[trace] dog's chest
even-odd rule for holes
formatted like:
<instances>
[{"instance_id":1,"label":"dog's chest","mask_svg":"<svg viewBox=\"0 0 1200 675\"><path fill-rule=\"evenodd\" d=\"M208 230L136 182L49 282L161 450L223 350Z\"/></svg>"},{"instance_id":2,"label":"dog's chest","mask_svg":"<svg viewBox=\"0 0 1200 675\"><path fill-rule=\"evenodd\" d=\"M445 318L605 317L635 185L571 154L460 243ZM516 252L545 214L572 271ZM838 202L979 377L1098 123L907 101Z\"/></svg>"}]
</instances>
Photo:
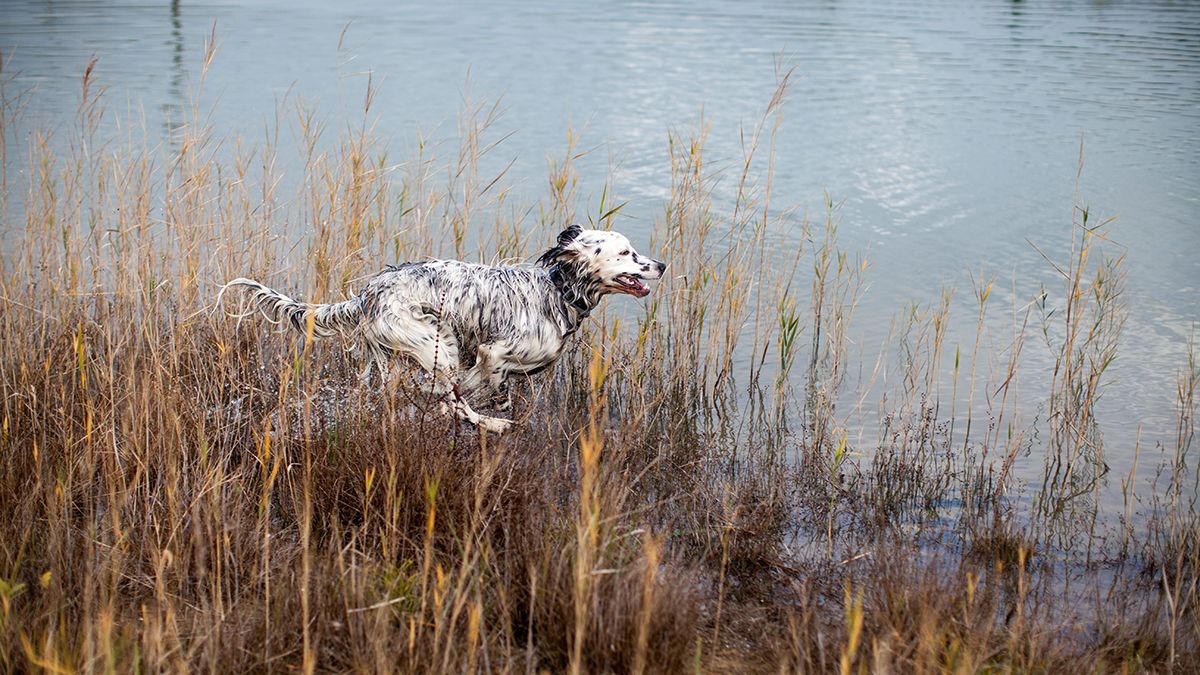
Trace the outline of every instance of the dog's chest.
<instances>
[{"instance_id":1,"label":"dog's chest","mask_svg":"<svg viewBox=\"0 0 1200 675\"><path fill-rule=\"evenodd\" d=\"M565 341L561 336L547 332L537 331L526 336L526 339L518 341L510 345L505 358L509 371L523 373L532 373L542 370L554 362L561 354Z\"/></svg>"}]
</instances>

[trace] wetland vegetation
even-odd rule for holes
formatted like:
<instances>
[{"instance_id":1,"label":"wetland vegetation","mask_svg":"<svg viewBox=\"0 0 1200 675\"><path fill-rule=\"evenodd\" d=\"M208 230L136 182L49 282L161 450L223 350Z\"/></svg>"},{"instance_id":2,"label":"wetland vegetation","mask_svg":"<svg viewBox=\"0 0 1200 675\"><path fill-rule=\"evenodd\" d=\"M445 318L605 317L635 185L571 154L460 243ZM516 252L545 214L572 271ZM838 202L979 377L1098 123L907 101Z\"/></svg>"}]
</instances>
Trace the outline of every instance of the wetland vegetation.
<instances>
[{"instance_id":1,"label":"wetland vegetation","mask_svg":"<svg viewBox=\"0 0 1200 675\"><path fill-rule=\"evenodd\" d=\"M1199 669L1197 465L1193 443L1200 367L1192 352L1180 356L1175 429L1146 429L1130 476L1108 473L1094 410L1124 322L1121 259L1107 256L1103 228L1079 205L1070 250L1044 252L1062 282L1015 308L991 310L991 280L906 311L897 334L900 375L873 441L855 441L844 410L862 373L879 367L849 361L847 330L870 267L839 244L836 198L806 224L805 243L783 267L767 235L787 201L772 193L773 141L790 82L785 71L759 122L744 130L744 163L715 170L705 158L706 130L672 131L663 168L673 179L646 253L670 261L670 273L637 308L609 303L554 369L517 388L513 432L482 437L407 390L383 391L359 383L352 344L292 338L214 298L224 281L247 273L314 302L341 298L386 263L433 255L491 262L533 258L567 221L621 229L622 212L610 186L579 186L573 147L550 164L544 197L535 204L513 204L503 176L482 173L480 160L498 141L494 106L467 104L460 118L461 149L447 157L390 158L373 132L370 89L361 121L334 129L303 106L286 112L301 140L303 177L279 175L276 144L223 137L196 108L169 148L147 147L132 119L105 133L106 103L88 67L73 128L49 132L21 117L20 96L5 92L3 137L28 139L5 147L4 207L10 218L0 270L0 671L751 672L1184 672ZM1001 353L949 349L943 340L947 314L1012 311L1014 331ZM1016 418L1014 374L1034 341L1057 355L1039 390L1019 394L1047 401L1043 420ZM1124 485L1124 512L1101 513L1100 484ZM1017 460L1041 463L1043 479L1027 485L1012 471ZM731 204L713 196L717 178L738 185Z\"/></svg>"}]
</instances>

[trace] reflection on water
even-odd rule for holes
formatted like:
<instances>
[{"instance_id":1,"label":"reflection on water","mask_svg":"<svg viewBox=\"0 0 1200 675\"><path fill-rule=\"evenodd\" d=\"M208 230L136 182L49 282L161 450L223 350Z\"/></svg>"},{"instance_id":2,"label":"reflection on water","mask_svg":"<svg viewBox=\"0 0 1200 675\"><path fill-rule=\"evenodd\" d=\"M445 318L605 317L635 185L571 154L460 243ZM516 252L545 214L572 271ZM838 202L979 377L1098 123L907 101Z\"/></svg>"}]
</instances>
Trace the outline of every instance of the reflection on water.
<instances>
[{"instance_id":1,"label":"reflection on water","mask_svg":"<svg viewBox=\"0 0 1200 675\"><path fill-rule=\"evenodd\" d=\"M180 11L180 0L171 0L170 9L171 33L170 32L171 54L170 79L167 97L160 105L163 117L165 135L170 139L184 124L184 113L186 101L186 84L187 70L184 63L184 50L183 27Z\"/></svg>"},{"instance_id":2,"label":"reflection on water","mask_svg":"<svg viewBox=\"0 0 1200 675\"><path fill-rule=\"evenodd\" d=\"M257 137L290 91L332 116L356 113L369 71L381 86L375 110L386 111L377 128L397 156L407 155L418 129L435 136L452 134L468 68L475 95L505 98L506 162L514 157L515 196L541 194L547 156L565 148L567 128L583 129L584 141L603 148L581 160L582 186L596 191L610 169L627 207L624 228L637 237L659 213L670 186L666 160L666 130L706 122L712 126L708 155L726 167L740 158L738 126L754 122L773 90L775 58L782 52L799 73L780 140L775 199L819 213L823 189L843 200L843 242L871 258L870 288L856 314L855 342L868 360L886 336L893 315L911 302L934 302L945 284L959 287L960 324L949 344L973 341L973 317L965 310L970 270L996 276L995 307L1026 302L1041 284L1059 283L1030 241L1046 252L1067 247L1081 137L1088 157L1078 193L1099 217L1120 216L1113 237L1128 253L1130 319L1103 409L1114 471L1126 469L1135 428L1170 430L1174 379L1200 307L1200 8L1191 3L1071 2L792 3L630 2L571 5L541 2L418 5L380 0L349 4L308 0L117 2L7 0L0 16L6 75L17 71L16 86L37 88L28 110L49 126L70 123L82 67L94 53L113 108L140 111L167 142L188 113L206 42L216 22L219 50L202 98L221 134ZM781 250L798 244L795 229L773 233ZM1049 364L1048 355L1032 346L1025 352L1035 368ZM997 335L1008 321L997 308Z\"/></svg>"}]
</instances>

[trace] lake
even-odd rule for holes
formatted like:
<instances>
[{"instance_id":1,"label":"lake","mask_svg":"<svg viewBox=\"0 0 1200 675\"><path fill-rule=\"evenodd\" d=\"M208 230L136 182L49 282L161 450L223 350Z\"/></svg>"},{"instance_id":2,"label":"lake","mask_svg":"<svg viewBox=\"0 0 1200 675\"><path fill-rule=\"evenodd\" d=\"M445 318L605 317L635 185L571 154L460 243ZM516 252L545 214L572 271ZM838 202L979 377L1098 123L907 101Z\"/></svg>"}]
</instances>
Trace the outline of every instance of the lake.
<instances>
[{"instance_id":1,"label":"lake","mask_svg":"<svg viewBox=\"0 0 1200 675\"><path fill-rule=\"evenodd\" d=\"M717 187L718 195L733 190L742 151L738 129L756 123L776 86L777 63L796 69L778 140L773 203L798 210L770 235L783 259L799 244L800 219L821 219L825 192L842 203L841 244L871 261L851 334L862 361L873 362L897 315L913 303L935 303L946 286L957 289L948 346L970 351L975 333L971 275L996 278L985 351L1002 352L1014 308L1030 302L1042 286L1063 287L1043 254L1063 261L1069 250L1074 205L1088 205L1097 220L1114 217L1111 252L1126 255L1128 320L1099 410L1112 471L1128 472L1139 427L1145 449L1175 440L1175 386L1200 310L1200 7L1189 2L750 2L438 3L277 1L76 2L7 0L0 12L0 42L8 91L29 90L24 116L50 128L68 126L76 114L80 74L93 54L109 107L145 126L152 141L168 143L196 93L205 42L215 26L220 50L208 73L200 103L223 136L260 139L286 105L301 99L321 112L335 131L359 117L368 77L376 88L377 132L398 159L411 156L419 136L451 139L467 91L472 100L502 100L501 134L515 132L497 149L518 197L544 194L548 159L566 153L569 128L579 135L581 190L594 205L607 175L623 201L619 227L642 245L669 192L668 131L710 125L708 156L731 173ZM1042 412L1053 360L1047 348L1031 338L1025 352L1026 422ZM6 240L20 227L11 221L3 226ZM1077 182L1081 143L1086 160Z\"/></svg>"}]
</instances>

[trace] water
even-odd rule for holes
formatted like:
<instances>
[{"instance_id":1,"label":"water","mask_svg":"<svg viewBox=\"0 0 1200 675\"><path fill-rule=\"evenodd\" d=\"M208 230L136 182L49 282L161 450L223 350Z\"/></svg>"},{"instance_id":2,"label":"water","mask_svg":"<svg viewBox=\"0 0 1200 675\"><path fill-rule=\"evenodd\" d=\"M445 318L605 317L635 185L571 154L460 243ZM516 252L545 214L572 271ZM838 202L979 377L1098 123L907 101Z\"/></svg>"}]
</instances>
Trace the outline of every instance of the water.
<instances>
[{"instance_id":1,"label":"water","mask_svg":"<svg viewBox=\"0 0 1200 675\"><path fill-rule=\"evenodd\" d=\"M1006 307L1027 302L1040 284L1061 285L1035 247L1065 258L1075 197L1101 218L1117 216L1112 238L1127 255L1129 320L1100 410L1113 471L1127 472L1139 424L1146 443L1173 440L1175 382L1200 307L1200 6L1192 3L1103 2L733 3L444 3L420 6L390 2L339 3L312 1L45 2L6 0L0 12L0 45L15 88L35 86L27 111L43 124L67 126L75 113L80 74L93 54L111 107L143 116L151 135L166 139L190 107L205 42L215 22L220 48L201 99L221 136L261 139L283 103L304 99L330 119L357 119L369 72L378 89L379 132L399 159L412 155L418 131L434 137L452 135L469 73L471 97L504 101L502 160L517 158L510 176L517 194L544 195L547 157L565 153L568 129L582 130L581 185L594 201L608 172L626 206L620 228L641 241L668 194L667 131L711 123L709 157L730 168L740 159L738 127L756 122L775 85L775 62L781 54L798 72L779 141L775 201L819 217L823 191L842 201L842 242L870 259L869 287L855 316L854 342L867 362L885 339L894 314L911 302L932 303L946 285L958 288L950 346L969 352L974 336L969 274L995 275L993 333L982 349L997 353L1005 345ZM1026 420L1038 414L1050 380L1048 351L1032 341L1026 348ZM797 245L798 227L784 227L771 234L781 252ZM1077 191L1076 180L1081 139L1087 160ZM733 189L731 175L717 191Z\"/></svg>"}]
</instances>

